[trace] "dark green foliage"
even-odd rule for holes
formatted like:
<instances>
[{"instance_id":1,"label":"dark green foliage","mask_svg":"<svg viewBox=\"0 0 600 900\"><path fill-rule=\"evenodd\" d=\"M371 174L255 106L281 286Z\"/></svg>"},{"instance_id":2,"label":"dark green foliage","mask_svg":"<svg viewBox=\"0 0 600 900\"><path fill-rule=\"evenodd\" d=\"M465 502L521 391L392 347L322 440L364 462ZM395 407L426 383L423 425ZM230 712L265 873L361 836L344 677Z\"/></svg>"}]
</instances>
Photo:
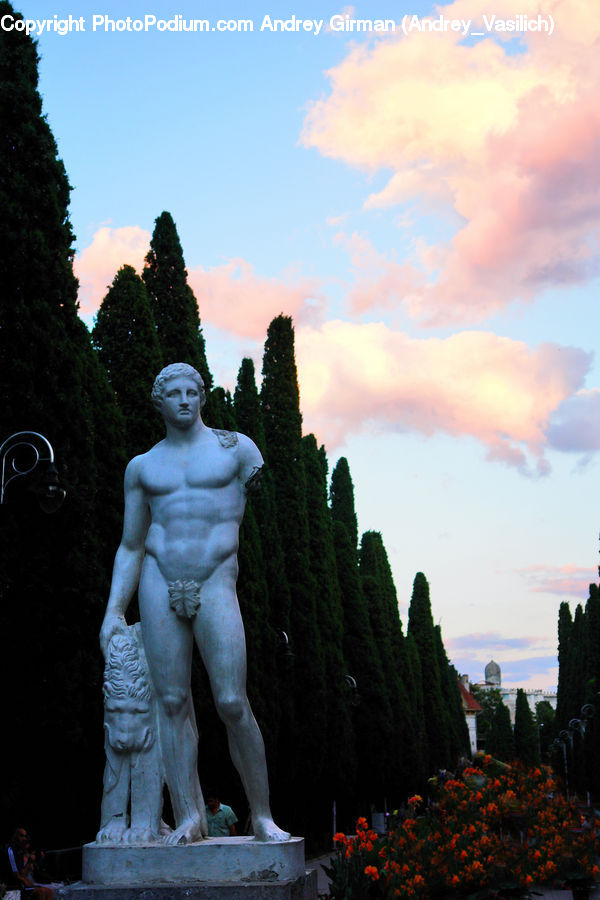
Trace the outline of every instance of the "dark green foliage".
<instances>
[{"instance_id":1,"label":"dark green foliage","mask_svg":"<svg viewBox=\"0 0 600 900\"><path fill-rule=\"evenodd\" d=\"M436 652L440 677L445 729L448 743L447 750L449 763L453 765L461 757L470 755L470 742L468 728L463 710L457 671L449 662L444 647L440 625L434 627Z\"/></svg>"},{"instance_id":2,"label":"dark green foliage","mask_svg":"<svg viewBox=\"0 0 600 900\"><path fill-rule=\"evenodd\" d=\"M597 763L600 752L600 724L598 694L600 683L600 593L597 585L590 583L588 599L584 609L579 603L572 619L568 603L561 604L559 615L559 665L558 698L554 733L565 738L565 731L570 735L565 746L568 752L568 769L570 786L584 794L589 791L595 794L600 793L600 776ZM562 750L559 746L553 756L554 765L564 777L564 760Z\"/></svg>"},{"instance_id":3,"label":"dark green foliage","mask_svg":"<svg viewBox=\"0 0 600 900\"><path fill-rule=\"evenodd\" d=\"M571 651L571 639L573 624L570 608L568 602L562 602L559 609L558 628L558 658L559 666L557 704L557 729L560 730L566 727L574 712L573 699L570 695L572 684L572 675L570 671Z\"/></svg>"},{"instance_id":4,"label":"dark green foliage","mask_svg":"<svg viewBox=\"0 0 600 900\"><path fill-rule=\"evenodd\" d=\"M306 480L306 498L309 511L310 565L312 574L318 587L317 611L317 624L322 640L325 664L325 677L327 724L322 776L317 801L323 810L321 818L328 825L333 800L338 803L338 814L343 816L343 809L348 809L352 796L356 774L356 752L351 714L351 699L344 678L348 671L343 652L343 612L337 573L332 524L327 501L327 482L323 471L322 460L314 435L310 434L302 439L302 449Z\"/></svg>"},{"instance_id":5,"label":"dark green foliage","mask_svg":"<svg viewBox=\"0 0 600 900\"><path fill-rule=\"evenodd\" d=\"M448 733L444 710L440 674L436 646L436 640L430 604L429 586L424 574L419 572L415 577L408 621L408 634L413 637L418 650L421 667L425 722L429 754L428 761L430 770L449 768L457 762L451 755L451 740Z\"/></svg>"},{"instance_id":6,"label":"dark green foliage","mask_svg":"<svg viewBox=\"0 0 600 900\"><path fill-rule=\"evenodd\" d=\"M555 720L556 716L554 707L547 701L540 701L536 705L535 719L540 741L540 750L542 761L547 763L549 747L552 741L556 737L555 730Z\"/></svg>"},{"instance_id":7,"label":"dark green foliage","mask_svg":"<svg viewBox=\"0 0 600 900\"><path fill-rule=\"evenodd\" d=\"M306 498L306 478L302 458L301 435L301 419L292 323L289 317L279 316L270 324L265 345L261 402L266 443L266 460L274 475L277 518L291 600L289 619L290 623L289 635L295 655L293 675L293 702L295 721L295 799L293 810L297 827L304 829L310 820L312 801L309 790L319 777L323 763L323 749L326 731L325 686L325 663L321 636L318 630L316 612L317 585L310 571L310 539Z\"/></svg>"},{"instance_id":8,"label":"dark green foliage","mask_svg":"<svg viewBox=\"0 0 600 900\"><path fill-rule=\"evenodd\" d=\"M233 404L230 392L220 387L215 387L207 398L207 402L202 412L203 419L210 427L232 431L236 431L235 413L234 415Z\"/></svg>"},{"instance_id":9,"label":"dark green foliage","mask_svg":"<svg viewBox=\"0 0 600 900\"><path fill-rule=\"evenodd\" d=\"M477 716L477 730L478 740L485 748L487 753L487 740L491 727L492 722L499 707L503 705L502 693L499 688L486 688L476 685L472 685L471 688L473 695L483 709Z\"/></svg>"},{"instance_id":10,"label":"dark green foliage","mask_svg":"<svg viewBox=\"0 0 600 900\"><path fill-rule=\"evenodd\" d=\"M354 489L346 457L341 457L335 467L332 474L330 492L331 509L334 520L341 521L345 526L353 546L358 547L358 526L354 503Z\"/></svg>"},{"instance_id":11,"label":"dark green foliage","mask_svg":"<svg viewBox=\"0 0 600 900\"><path fill-rule=\"evenodd\" d=\"M68 216L69 184L37 92L37 53L34 43L21 31L0 31L0 241L0 280L4 301L0 307L1 441L17 431L32 430L46 436L53 445L60 477L68 492L64 506L50 518L41 512L24 479L10 484L0 520L0 625L3 636L2 677L5 689L6 772L10 773L0 806L3 822L27 821L42 843L63 846L93 838L97 824L102 775L102 663L97 641L110 574L109 562L119 538L119 497L124 466L122 420L82 322L77 318L77 283L72 271L73 237ZM0 16L14 14L10 3L0 1Z\"/></svg>"},{"instance_id":12,"label":"dark green foliage","mask_svg":"<svg viewBox=\"0 0 600 900\"><path fill-rule=\"evenodd\" d=\"M334 541L338 578L342 598L344 629L343 650L351 674L356 680L361 701L355 712L354 723L357 740L358 770L357 792L358 810L367 808L366 804L375 803L381 808L387 791L386 775L388 759L388 748L393 739L392 711L379 649L375 640L358 566L358 555L354 533L350 533L348 525L352 526L351 509L355 524L353 487L347 460L339 460L332 474L332 483L336 484L338 500L330 509L334 525Z\"/></svg>"},{"instance_id":13,"label":"dark green foliage","mask_svg":"<svg viewBox=\"0 0 600 900\"><path fill-rule=\"evenodd\" d=\"M265 504L274 510L272 477L264 473L259 491L250 495L240 534L238 593L247 635L248 659L248 692L266 744L271 785L277 799L279 778L278 765L278 740L282 706L277 654L278 648L278 634L271 607L274 586L280 587L280 580L285 581L282 556L275 522L265 530ZM252 360L244 360L239 372L233 402L230 406L237 430L253 439L260 450L264 453L264 433L260 403L255 381ZM279 581L271 578L274 556L279 560Z\"/></svg>"},{"instance_id":14,"label":"dark green foliage","mask_svg":"<svg viewBox=\"0 0 600 900\"><path fill-rule=\"evenodd\" d=\"M405 643L406 669L407 673L406 682L417 749L417 753L413 760L413 770L415 789L424 791L427 779L431 773L428 762L429 756L428 736L426 728L425 709L425 701L423 687L423 679L419 652L413 634L407 633Z\"/></svg>"},{"instance_id":15,"label":"dark green foliage","mask_svg":"<svg viewBox=\"0 0 600 900\"><path fill-rule=\"evenodd\" d=\"M371 627L384 674L391 711L390 730L390 740L386 747L386 786L389 798L403 799L412 786L414 777L414 761L419 751L407 690L408 671L402 626L400 621L396 591L382 538L379 532L369 531L362 535L360 554L360 572L363 591L368 608Z\"/></svg>"},{"instance_id":16,"label":"dark green foliage","mask_svg":"<svg viewBox=\"0 0 600 900\"><path fill-rule=\"evenodd\" d=\"M289 632L290 593L285 571L285 566L277 518L276 497L273 470L267 464L263 471L260 490L252 499L252 505L260 533L269 595L271 602L271 621L274 628L281 631ZM234 396L234 411L237 429L250 437L254 441L264 457L266 457L266 441L260 400L255 381L254 366L251 359L243 359L240 369Z\"/></svg>"},{"instance_id":17,"label":"dark green foliage","mask_svg":"<svg viewBox=\"0 0 600 900\"><path fill-rule=\"evenodd\" d=\"M515 742L508 708L504 703L500 702L496 707L492 718L486 740L485 751L495 758L508 763L512 762L515 758Z\"/></svg>"},{"instance_id":18,"label":"dark green foliage","mask_svg":"<svg viewBox=\"0 0 600 900\"><path fill-rule=\"evenodd\" d=\"M208 399L202 416L212 427L223 428L228 427L222 422L221 397L213 398L211 394L213 382L206 358L204 337L202 333L197 302L192 290L187 281L187 274L181 245L174 221L170 213L165 211L155 221L155 225L142 276L146 286L157 331L164 366L179 362L185 362L196 368L203 378Z\"/></svg>"},{"instance_id":19,"label":"dark green foliage","mask_svg":"<svg viewBox=\"0 0 600 900\"><path fill-rule=\"evenodd\" d=\"M534 766L540 764L539 744L537 730L531 710L524 690L520 688L517 691L515 714L514 738L515 750L515 757L528 766Z\"/></svg>"},{"instance_id":20,"label":"dark green foliage","mask_svg":"<svg viewBox=\"0 0 600 900\"><path fill-rule=\"evenodd\" d=\"M102 364L107 373L118 403L126 421L126 450L128 458L145 452L164 436L164 426L150 399L153 382L162 367L162 362L157 335L144 283L131 266L125 265L118 272L100 307L92 334L93 341Z\"/></svg>"}]
</instances>

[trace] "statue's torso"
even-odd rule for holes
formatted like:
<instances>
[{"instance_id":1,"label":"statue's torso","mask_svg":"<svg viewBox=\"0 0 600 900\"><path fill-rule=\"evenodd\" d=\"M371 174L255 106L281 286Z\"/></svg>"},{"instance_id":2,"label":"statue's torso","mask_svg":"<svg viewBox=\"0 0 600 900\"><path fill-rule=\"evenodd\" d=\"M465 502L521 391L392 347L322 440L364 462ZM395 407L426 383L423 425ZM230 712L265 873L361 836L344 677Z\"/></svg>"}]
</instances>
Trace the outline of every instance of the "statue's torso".
<instances>
[{"instance_id":1,"label":"statue's torso","mask_svg":"<svg viewBox=\"0 0 600 900\"><path fill-rule=\"evenodd\" d=\"M155 558L165 580L190 579L202 582L211 576L216 569L225 566L236 576L239 528L245 508L245 492L240 479L240 466L237 445L224 446L211 430L203 434L201 439L188 446L180 447L161 442L141 459L140 482L148 499L151 521L146 540L146 553Z\"/></svg>"}]
</instances>

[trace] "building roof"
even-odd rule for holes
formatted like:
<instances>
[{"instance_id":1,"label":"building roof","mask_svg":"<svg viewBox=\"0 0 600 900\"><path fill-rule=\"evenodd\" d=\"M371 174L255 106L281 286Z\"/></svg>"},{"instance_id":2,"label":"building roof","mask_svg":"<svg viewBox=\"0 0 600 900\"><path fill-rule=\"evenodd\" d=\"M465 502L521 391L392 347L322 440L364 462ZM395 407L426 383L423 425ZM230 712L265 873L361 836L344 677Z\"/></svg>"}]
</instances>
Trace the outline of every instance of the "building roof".
<instances>
[{"instance_id":1,"label":"building roof","mask_svg":"<svg viewBox=\"0 0 600 900\"><path fill-rule=\"evenodd\" d=\"M474 696L459 678L458 681L462 699L463 709L465 712L476 713L482 711L482 708Z\"/></svg>"}]
</instances>

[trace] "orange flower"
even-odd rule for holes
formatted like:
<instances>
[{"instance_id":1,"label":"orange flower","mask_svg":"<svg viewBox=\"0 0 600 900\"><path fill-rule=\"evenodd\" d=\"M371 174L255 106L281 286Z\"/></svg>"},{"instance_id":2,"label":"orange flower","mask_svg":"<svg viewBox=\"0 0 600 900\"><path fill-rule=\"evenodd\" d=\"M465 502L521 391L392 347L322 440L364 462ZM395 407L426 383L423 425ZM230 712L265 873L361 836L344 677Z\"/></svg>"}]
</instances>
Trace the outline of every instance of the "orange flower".
<instances>
[{"instance_id":1,"label":"orange flower","mask_svg":"<svg viewBox=\"0 0 600 900\"><path fill-rule=\"evenodd\" d=\"M333 840L335 842L342 843L346 843L346 838L344 834L340 832L339 832L334 835Z\"/></svg>"},{"instance_id":2,"label":"orange flower","mask_svg":"<svg viewBox=\"0 0 600 900\"><path fill-rule=\"evenodd\" d=\"M379 880L379 873L376 867L372 866L368 866L364 869L364 873L369 876L373 880Z\"/></svg>"}]
</instances>

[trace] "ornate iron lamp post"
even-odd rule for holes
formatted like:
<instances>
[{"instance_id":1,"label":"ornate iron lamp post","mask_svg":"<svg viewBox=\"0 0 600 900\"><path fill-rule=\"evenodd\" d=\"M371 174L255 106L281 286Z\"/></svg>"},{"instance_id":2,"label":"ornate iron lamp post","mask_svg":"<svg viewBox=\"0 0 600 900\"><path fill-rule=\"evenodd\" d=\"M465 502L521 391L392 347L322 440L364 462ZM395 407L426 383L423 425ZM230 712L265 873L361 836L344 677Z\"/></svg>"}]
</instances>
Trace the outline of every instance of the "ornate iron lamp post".
<instances>
[{"instance_id":1,"label":"ornate iron lamp post","mask_svg":"<svg viewBox=\"0 0 600 900\"><path fill-rule=\"evenodd\" d=\"M7 486L16 478L32 474L42 462L48 464L42 476L32 488L38 496L38 501L42 509L48 513L56 511L62 504L67 493L60 485L54 461L54 451L49 441L41 434L31 431L22 431L12 435L4 441L0 447L1 473L0 504L4 504Z\"/></svg>"}]
</instances>

